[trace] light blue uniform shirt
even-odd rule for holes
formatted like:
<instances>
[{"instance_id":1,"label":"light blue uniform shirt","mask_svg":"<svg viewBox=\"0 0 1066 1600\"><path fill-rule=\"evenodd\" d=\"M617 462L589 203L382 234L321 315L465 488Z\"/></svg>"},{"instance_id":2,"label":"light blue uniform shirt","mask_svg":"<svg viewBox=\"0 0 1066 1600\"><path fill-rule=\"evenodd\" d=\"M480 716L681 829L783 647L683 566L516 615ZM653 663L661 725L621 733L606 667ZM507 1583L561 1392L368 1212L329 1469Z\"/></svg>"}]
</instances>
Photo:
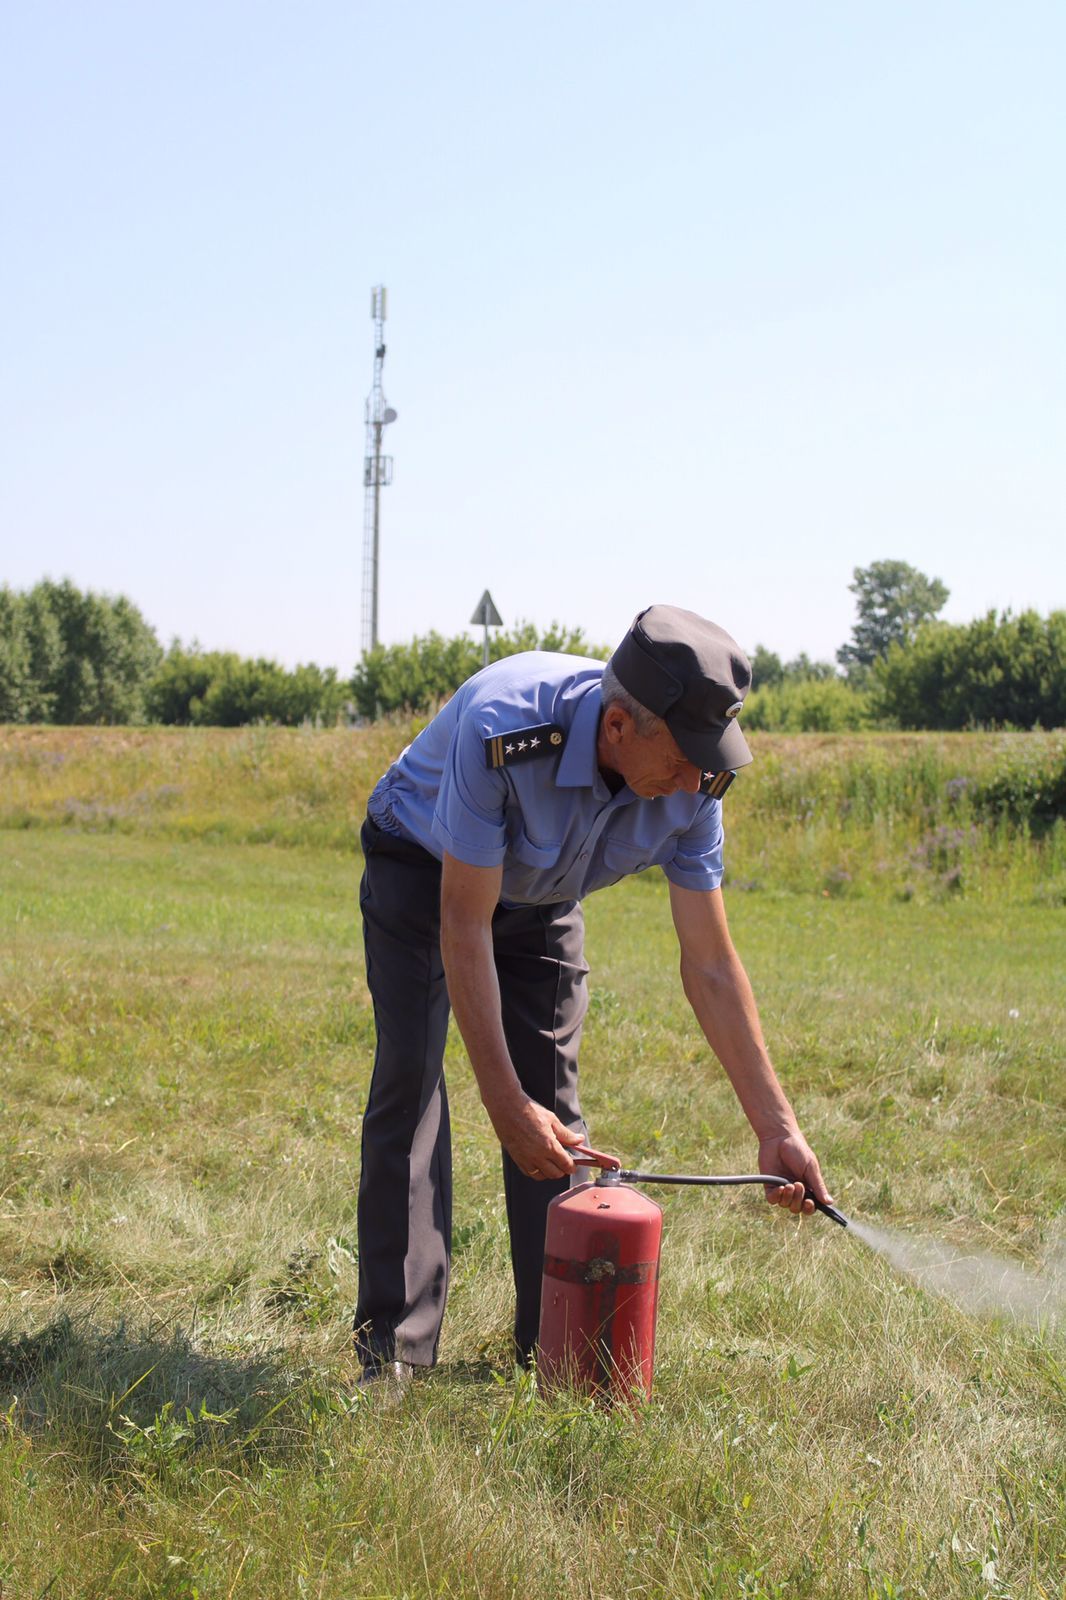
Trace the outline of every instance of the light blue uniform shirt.
<instances>
[{"instance_id":1,"label":"light blue uniform shirt","mask_svg":"<svg viewBox=\"0 0 1066 1600\"><path fill-rule=\"evenodd\" d=\"M440 859L444 852L473 866L504 866L501 899L504 904L536 904L574 900L657 863L671 882L696 891L719 888L723 877L721 801L684 792L649 799L638 797L626 785L613 797L598 769L596 748L601 700L602 663L557 653L531 652L504 658L471 677L390 767L371 794L368 810L379 827L413 841ZM565 734L561 752L494 768L486 763L485 739L552 722Z\"/></svg>"}]
</instances>

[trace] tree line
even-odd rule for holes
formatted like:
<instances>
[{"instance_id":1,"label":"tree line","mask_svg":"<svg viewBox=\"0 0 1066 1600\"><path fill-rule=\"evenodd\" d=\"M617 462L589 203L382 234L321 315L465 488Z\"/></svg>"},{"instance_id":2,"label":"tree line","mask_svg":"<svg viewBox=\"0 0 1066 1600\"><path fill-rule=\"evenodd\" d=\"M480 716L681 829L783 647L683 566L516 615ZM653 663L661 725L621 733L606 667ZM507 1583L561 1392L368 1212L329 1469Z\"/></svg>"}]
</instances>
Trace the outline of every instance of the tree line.
<instances>
[{"instance_id":1,"label":"tree line","mask_svg":"<svg viewBox=\"0 0 1066 1600\"><path fill-rule=\"evenodd\" d=\"M467 635L447 637L435 632L367 653L349 678L311 663L287 669L275 661L174 642L166 650L132 600L77 589L70 581L44 580L23 593L0 586L0 722L73 724L154 723L190 726L238 726L256 722L326 725L393 712L428 713L482 665L482 645ZM931 729L1066 727L1066 612L990 613L966 624L948 624L937 618L949 595L945 585L902 562L884 561L854 571L857 621L835 662L811 660L805 653L787 662L761 643L752 652L754 685L745 705L744 724L750 730L829 731L876 727ZM490 640L490 660L533 648L604 658L611 647L589 641L581 628L521 622Z\"/></svg>"},{"instance_id":2,"label":"tree line","mask_svg":"<svg viewBox=\"0 0 1066 1600\"><path fill-rule=\"evenodd\" d=\"M330 726L353 717L366 719L395 711L420 712L434 708L482 665L482 645L467 635L447 639L435 631L402 645L380 646L363 658L349 679L309 662L289 670L270 658L246 658L232 651L213 651L175 641L164 651L154 630L131 600L78 589L71 581L44 580L22 593L0 586L0 723L108 724L153 723L188 726L239 726L262 721L292 726L310 722ZM533 648L599 657L609 651L586 640L582 630L554 623L545 630L522 621L509 631L497 631L490 643L491 660Z\"/></svg>"}]
</instances>

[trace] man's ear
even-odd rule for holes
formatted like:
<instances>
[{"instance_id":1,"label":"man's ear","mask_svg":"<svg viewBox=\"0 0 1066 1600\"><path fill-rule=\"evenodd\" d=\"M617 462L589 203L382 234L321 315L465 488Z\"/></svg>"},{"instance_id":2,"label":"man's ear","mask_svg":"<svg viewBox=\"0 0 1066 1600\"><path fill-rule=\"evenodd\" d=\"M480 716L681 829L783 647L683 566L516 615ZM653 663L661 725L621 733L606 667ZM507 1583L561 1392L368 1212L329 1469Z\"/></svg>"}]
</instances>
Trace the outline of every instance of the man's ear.
<instances>
[{"instance_id":1,"label":"man's ear","mask_svg":"<svg viewBox=\"0 0 1066 1600\"><path fill-rule=\"evenodd\" d=\"M627 730L633 719L628 711L618 704L614 703L607 707L602 716L602 730L609 744L615 745L620 744L625 737Z\"/></svg>"}]
</instances>

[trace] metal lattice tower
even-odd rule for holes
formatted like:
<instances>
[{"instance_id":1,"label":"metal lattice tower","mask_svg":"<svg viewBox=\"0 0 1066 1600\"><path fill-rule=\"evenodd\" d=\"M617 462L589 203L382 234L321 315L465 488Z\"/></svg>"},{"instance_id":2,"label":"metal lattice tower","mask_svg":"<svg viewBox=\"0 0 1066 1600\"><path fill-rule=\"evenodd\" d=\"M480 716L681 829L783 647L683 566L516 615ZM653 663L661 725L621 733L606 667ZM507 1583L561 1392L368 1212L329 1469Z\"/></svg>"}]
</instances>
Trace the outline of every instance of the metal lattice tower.
<instances>
[{"instance_id":1,"label":"metal lattice tower","mask_svg":"<svg viewBox=\"0 0 1066 1600\"><path fill-rule=\"evenodd\" d=\"M384 328L386 317L386 288L380 285L372 289L371 314L375 328L373 383L365 408L366 432L366 453L364 463L364 537L361 644L364 655L378 644L378 604L380 525L380 491L392 481L392 458L382 454L383 427L396 420L397 412L385 404L382 382L385 355Z\"/></svg>"}]
</instances>

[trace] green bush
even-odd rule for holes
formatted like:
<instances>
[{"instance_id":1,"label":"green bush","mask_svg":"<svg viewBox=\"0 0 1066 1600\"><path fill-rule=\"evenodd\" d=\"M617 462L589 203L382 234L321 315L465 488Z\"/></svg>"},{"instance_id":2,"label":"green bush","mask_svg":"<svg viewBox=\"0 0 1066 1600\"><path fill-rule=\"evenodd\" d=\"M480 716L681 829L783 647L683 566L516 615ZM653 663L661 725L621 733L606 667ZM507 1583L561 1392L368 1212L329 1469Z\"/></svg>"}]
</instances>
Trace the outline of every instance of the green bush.
<instances>
[{"instance_id":1,"label":"green bush","mask_svg":"<svg viewBox=\"0 0 1066 1600\"><path fill-rule=\"evenodd\" d=\"M744 728L750 731L809 732L842 732L860 730L870 724L869 696L839 678L812 678L794 680L786 678L750 692L746 700L742 719Z\"/></svg>"},{"instance_id":2,"label":"green bush","mask_svg":"<svg viewBox=\"0 0 1066 1600\"><path fill-rule=\"evenodd\" d=\"M351 696L360 715L369 718L388 712L424 713L432 710L455 691L483 665L483 645L466 634L448 638L434 631L406 643L388 646L380 645L362 659L350 683ZM513 630L496 633L490 640L490 661L536 649L605 659L611 648L588 643L581 628L569 629L555 622L541 632L530 622L519 622Z\"/></svg>"},{"instance_id":3,"label":"green bush","mask_svg":"<svg viewBox=\"0 0 1066 1600\"><path fill-rule=\"evenodd\" d=\"M350 686L356 710L365 718L396 711L425 712L449 696L481 666L481 656L476 643L465 635L449 639L433 631L406 644L379 645L365 655L355 670Z\"/></svg>"},{"instance_id":4,"label":"green bush","mask_svg":"<svg viewBox=\"0 0 1066 1600\"><path fill-rule=\"evenodd\" d=\"M155 721L168 724L233 727L261 721L291 726L310 721L333 725L341 715L348 692L332 668L322 669L312 664L299 665L290 672L272 660L243 658L232 652L203 652L174 642L163 661L147 693L148 715Z\"/></svg>"},{"instance_id":5,"label":"green bush","mask_svg":"<svg viewBox=\"0 0 1066 1600\"><path fill-rule=\"evenodd\" d=\"M187 649L176 640L167 652L147 691L146 708L149 721L171 725L189 725L194 721L193 706L199 706L214 679L222 673L227 664L236 664L239 658L235 654L222 652L204 652L195 647Z\"/></svg>"},{"instance_id":6,"label":"green bush","mask_svg":"<svg viewBox=\"0 0 1066 1600\"><path fill-rule=\"evenodd\" d=\"M873 669L872 705L875 713L905 728L950 730L977 727L1035 729L1066 726L1066 611L1052 612L1045 620L1031 609L1016 616L992 612L967 624L928 623L908 645L895 644Z\"/></svg>"},{"instance_id":7,"label":"green bush","mask_svg":"<svg viewBox=\"0 0 1066 1600\"><path fill-rule=\"evenodd\" d=\"M975 811L987 817L1025 826L1038 834L1043 833L1059 819L1066 818L1066 756L1045 747L1028 745L1011 752L997 772L982 783L974 785L971 802Z\"/></svg>"}]
</instances>

